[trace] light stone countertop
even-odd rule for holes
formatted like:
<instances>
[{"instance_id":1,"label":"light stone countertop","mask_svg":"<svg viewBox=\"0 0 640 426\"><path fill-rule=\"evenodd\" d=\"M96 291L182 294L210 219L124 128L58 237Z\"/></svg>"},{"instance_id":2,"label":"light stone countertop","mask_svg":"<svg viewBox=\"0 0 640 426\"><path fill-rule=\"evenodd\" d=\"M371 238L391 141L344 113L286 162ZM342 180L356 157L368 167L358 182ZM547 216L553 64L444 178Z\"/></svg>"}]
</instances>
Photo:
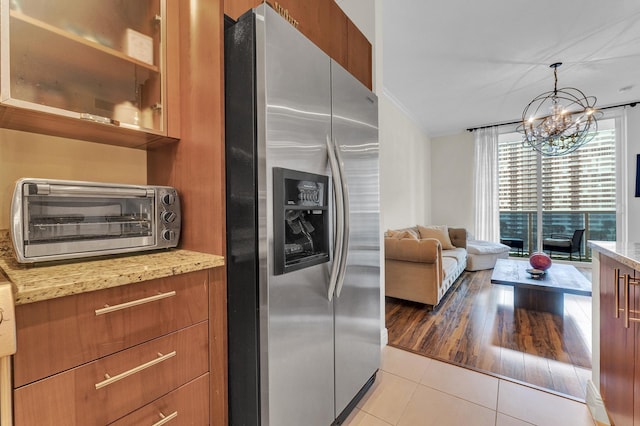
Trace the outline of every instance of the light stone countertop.
<instances>
[{"instance_id":1,"label":"light stone countertop","mask_svg":"<svg viewBox=\"0 0 640 426\"><path fill-rule=\"evenodd\" d=\"M640 243L623 243L612 241L588 241L588 246L594 250L627 266L636 270L640 270Z\"/></svg>"},{"instance_id":2,"label":"light stone countertop","mask_svg":"<svg viewBox=\"0 0 640 426\"><path fill-rule=\"evenodd\" d=\"M0 268L12 284L16 305L29 303L91 291L124 285L206 269L223 266L225 259L221 256L179 249L143 252L135 255L122 255L60 263L52 263L36 265L26 265L18 263L13 256L13 248L7 231L0 231Z\"/></svg>"}]
</instances>

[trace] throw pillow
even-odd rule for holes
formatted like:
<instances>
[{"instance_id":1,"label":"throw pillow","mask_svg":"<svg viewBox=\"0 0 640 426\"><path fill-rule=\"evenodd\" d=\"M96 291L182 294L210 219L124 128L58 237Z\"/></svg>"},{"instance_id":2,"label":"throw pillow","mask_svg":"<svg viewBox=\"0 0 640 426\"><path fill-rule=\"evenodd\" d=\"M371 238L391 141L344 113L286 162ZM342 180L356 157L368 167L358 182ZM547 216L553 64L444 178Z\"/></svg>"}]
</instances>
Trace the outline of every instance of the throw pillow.
<instances>
[{"instance_id":1,"label":"throw pillow","mask_svg":"<svg viewBox=\"0 0 640 426\"><path fill-rule=\"evenodd\" d=\"M388 237L396 239L402 239L406 238L418 240L419 236L414 232L410 230L387 230L385 234L386 237Z\"/></svg>"},{"instance_id":2,"label":"throw pillow","mask_svg":"<svg viewBox=\"0 0 640 426\"><path fill-rule=\"evenodd\" d=\"M399 231L388 229L385 233L385 237L392 238L396 238L397 235L400 234L400 231Z\"/></svg>"},{"instance_id":3,"label":"throw pillow","mask_svg":"<svg viewBox=\"0 0 640 426\"><path fill-rule=\"evenodd\" d=\"M418 240L418 238L415 234L408 230L395 231L389 230L388 229L387 234L388 236L395 239L405 239L405 238Z\"/></svg>"},{"instance_id":4,"label":"throw pillow","mask_svg":"<svg viewBox=\"0 0 640 426\"><path fill-rule=\"evenodd\" d=\"M418 225L419 232L422 239L427 238L434 238L439 240L442 246L442 250L447 250L455 248L450 239L447 225L437 226L424 226Z\"/></svg>"}]
</instances>

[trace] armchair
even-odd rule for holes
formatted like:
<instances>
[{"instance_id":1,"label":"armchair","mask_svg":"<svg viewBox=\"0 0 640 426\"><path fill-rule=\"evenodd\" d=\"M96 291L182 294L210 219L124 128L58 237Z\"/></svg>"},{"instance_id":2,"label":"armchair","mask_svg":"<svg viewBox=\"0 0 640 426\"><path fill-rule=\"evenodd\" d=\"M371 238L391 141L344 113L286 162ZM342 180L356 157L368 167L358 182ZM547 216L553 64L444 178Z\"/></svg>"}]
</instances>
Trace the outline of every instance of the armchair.
<instances>
[{"instance_id":1,"label":"armchair","mask_svg":"<svg viewBox=\"0 0 640 426\"><path fill-rule=\"evenodd\" d=\"M582 241L585 229L579 229L574 231L572 236L552 234L550 238L543 239L543 251L549 251L549 256L554 252L569 253L569 260L572 260L572 254L577 252L579 254L579 258L581 261Z\"/></svg>"}]
</instances>

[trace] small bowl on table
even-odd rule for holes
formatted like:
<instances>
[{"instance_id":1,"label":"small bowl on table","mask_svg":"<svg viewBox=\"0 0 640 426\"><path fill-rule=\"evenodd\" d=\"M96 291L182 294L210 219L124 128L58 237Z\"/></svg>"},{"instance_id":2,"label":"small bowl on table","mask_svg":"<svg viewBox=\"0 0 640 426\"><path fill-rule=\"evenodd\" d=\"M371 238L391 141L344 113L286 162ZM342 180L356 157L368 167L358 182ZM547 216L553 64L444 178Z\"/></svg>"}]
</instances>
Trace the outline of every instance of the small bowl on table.
<instances>
[{"instance_id":1,"label":"small bowl on table","mask_svg":"<svg viewBox=\"0 0 640 426\"><path fill-rule=\"evenodd\" d=\"M546 272L543 270L532 268L528 269L526 269L526 272L530 274L532 279L540 279L544 276Z\"/></svg>"}]
</instances>

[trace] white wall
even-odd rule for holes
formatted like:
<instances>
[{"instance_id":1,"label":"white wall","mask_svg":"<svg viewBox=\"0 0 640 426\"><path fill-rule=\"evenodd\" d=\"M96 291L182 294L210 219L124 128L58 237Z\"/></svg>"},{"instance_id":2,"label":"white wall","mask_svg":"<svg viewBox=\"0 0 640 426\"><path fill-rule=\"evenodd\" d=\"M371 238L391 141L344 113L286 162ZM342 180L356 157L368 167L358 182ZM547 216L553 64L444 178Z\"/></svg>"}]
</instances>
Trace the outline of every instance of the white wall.
<instances>
[{"instance_id":1,"label":"white wall","mask_svg":"<svg viewBox=\"0 0 640 426\"><path fill-rule=\"evenodd\" d=\"M384 94L382 81L382 63L383 59L382 38L382 0L337 0L337 3L372 44L373 62L373 87L379 99L380 180L381 204L381 230L431 222L431 200L430 170L431 166L430 141L425 132L398 106L389 97Z\"/></svg>"},{"instance_id":2,"label":"white wall","mask_svg":"<svg viewBox=\"0 0 640 426\"><path fill-rule=\"evenodd\" d=\"M383 93L382 64L383 59L382 38L382 0L338 0L337 3L372 44L373 68L373 90L378 96L379 104L380 178L381 226L380 233L387 229L430 222L431 199L430 184L430 142L424 131L390 99ZM382 334L381 339L384 346L387 342L385 323L384 274L384 250L381 250L382 282L380 298L382 307L380 317Z\"/></svg>"},{"instance_id":3,"label":"white wall","mask_svg":"<svg viewBox=\"0 0 640 426\"><path fill-rule=\"evenodd\" d=\"M474 136L469 131L455 135L433 138L431 145L431 217L433 224L463 227L474 234L474 188L473 175L474 153Z\"/></svg>"}]
</instances>

